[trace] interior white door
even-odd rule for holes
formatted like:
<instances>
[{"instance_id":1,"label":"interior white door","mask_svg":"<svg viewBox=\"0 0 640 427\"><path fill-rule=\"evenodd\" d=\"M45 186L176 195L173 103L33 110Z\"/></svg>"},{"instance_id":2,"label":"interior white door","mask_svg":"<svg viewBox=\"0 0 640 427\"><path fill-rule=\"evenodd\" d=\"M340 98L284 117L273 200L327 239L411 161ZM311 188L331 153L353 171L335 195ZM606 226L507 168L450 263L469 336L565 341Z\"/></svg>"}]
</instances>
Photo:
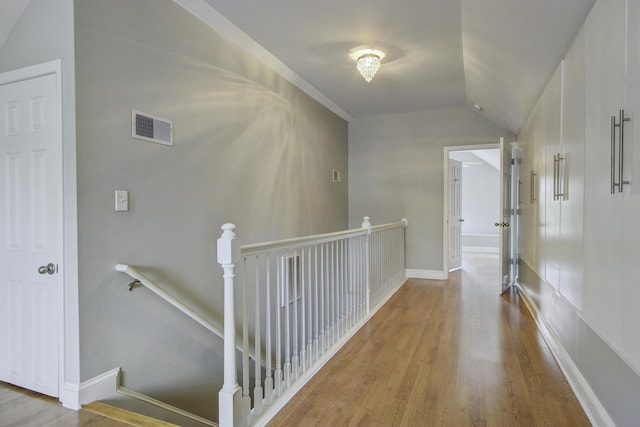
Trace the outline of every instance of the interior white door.
<instances>
[{"instance_id":1,"label":"interior white door","mask_svg":"<svg viewBox=\"0 0 640 427\"><path fill-rule=\"evenodd\" d=\"M449 228L450 232L449 245L449 272L461 268L462 264L462 253L461 249L462 241L462 224L463 220L461 217L462 193L462 162L454 159L449 159Z\"/></svg>"},{"instance_id":2,"label":"interior white door","mask_svg":"<svg viewBox=\"0 0 640 427\"><path fill-rule=\"evenodd\" d=\"M59 332L61 324L62 275L59 264L61 253L61 165L60 116L56 79L53 74L0 86L0 151L2 158L0 162L0 270L0 380L52 396L58 396L59 350Z\"/></svg>"},{"instance_id":3,"label":"interior white door","mask_svg":"<svg viewBox=\"0 0 640 427\"><path fill-rule=\"evenodd\" d=\"M511 160L512 158L511 145L501 138L500 144L501 162L500 199L500 207L501 219L494 224L499 228L500 240L500 248L499 252L500 260L500 288L503 293L507 290L512 282L513 276L512 272L511 233L512 183L512 175Z\"/></svg>"}]
</instances>

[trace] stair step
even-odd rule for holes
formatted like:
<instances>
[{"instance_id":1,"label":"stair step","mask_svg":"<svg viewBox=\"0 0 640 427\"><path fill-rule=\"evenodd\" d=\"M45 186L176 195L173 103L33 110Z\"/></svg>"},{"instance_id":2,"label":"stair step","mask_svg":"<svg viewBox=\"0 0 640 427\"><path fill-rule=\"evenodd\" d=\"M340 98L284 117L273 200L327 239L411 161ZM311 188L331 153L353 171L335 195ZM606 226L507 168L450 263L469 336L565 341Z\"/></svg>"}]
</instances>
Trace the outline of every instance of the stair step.
<instances>
[{"instance_id":1,"label":"stair step","mask_svg":"<svg viewBox=\"0 0 640 427\"><path fill-rule=\"evenodd\" d=\"M83 409L106 417L111 419L129 424L133 426L144 427L148 426L153 427L159 426L162 427L177 427L177 425L124 409L113 406L102 402L96 401L83 406Z\"/></svg>"}]
</instances>

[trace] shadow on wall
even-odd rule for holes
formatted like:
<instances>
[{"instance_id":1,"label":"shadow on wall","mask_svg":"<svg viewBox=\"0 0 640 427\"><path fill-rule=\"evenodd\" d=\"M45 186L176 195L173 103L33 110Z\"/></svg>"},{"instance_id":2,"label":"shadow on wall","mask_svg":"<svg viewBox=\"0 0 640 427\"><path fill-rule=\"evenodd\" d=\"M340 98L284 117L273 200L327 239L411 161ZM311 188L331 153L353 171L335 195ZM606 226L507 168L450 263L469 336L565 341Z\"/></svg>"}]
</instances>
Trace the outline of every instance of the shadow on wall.
<instances>
[{"instance_id":1,"label":"shadow on wall","mask_svg":"<svg viewBox=\"0 0 640 427\"><path fill-rule=\"evenodd\" d=\"M174 92L168 104L153 106L169 117L183 116L175 124L175 153L167 163L163 163L157 170L134 178L141 184L148 183L147 191L161 188L165 191L180 193L185 181L201 183L189 187L194 193L200 191L201 203L193 199L190 204L193 209L213 209L210 217L223 219L218 226L224 221L232 221L237 225L244 242L256 242L319 232L318 227L325 231L334 231L330 224L336 222L335 215L327 222L327 208L335 203L327 193L335 191L331 182L331 165L326 162L328 151L325 135L320 135L291 96L307 97L301 94L289 94L285 96L237 74L204 64L174 82L158 85L157 91ZM180 92L180 82L187 79L192 86L203 88L198 94ZM156 148L140 147L146 156ZM209 197L216 197L215 206L209 201ZM159 156L161 162L167 156ZM153 162L153 158L144 161Z\"/></svg>"},{"instance_id":2,"label":"shadow on wall","mask_svg":"<svg viewBox=\"0 0 640 427\"><path fill-rule=\"evenodd\" d=\"M88 1L76 2L76 66L81 367L83 382L117 366L123 367L125 387L142 392L211 419L216 419L217 392L222 382L221 341L147 290L137 289L131 293L125 288L129 278L112 270L118 262L137 266L154 281L214 322L223 318L222 273L215 260L215 245L223 222L235 222L242 244L338 230L347 227L347 185L331 183L331 169L342 169L347 178L347 124L235 46L229 44L170 1ZM174 147L131 139L131 108L174 121ZM115 189L130 191L130 211L115 213L112 208Z\"/></svg>"}]
</instances>

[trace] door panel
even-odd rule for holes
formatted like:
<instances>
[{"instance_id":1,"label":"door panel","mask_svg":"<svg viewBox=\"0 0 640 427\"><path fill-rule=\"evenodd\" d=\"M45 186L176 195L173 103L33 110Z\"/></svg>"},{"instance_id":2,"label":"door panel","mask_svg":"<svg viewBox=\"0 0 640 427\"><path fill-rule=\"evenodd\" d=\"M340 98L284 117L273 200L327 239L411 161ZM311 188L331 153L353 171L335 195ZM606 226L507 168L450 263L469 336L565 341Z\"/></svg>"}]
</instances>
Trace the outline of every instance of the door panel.
<instances>
[{"instance_id":1,"label":"door panel","mask_svg":"<svg viewBox=\"0 0 640 427\"><path fill-rule=\"evenodd\" d=\"M461 232L463 219L461 217L462 191L462 162L457 160L449 159L449 181L450 185L449 198L449 220L450 238L449 247L450 251L449 268L450 271L458 269L462 266L461 242L462 236Z\"/></svg>"},{"instance_id":2,"label":"door panel","mask_svg":"<svg viewBox=\"0 0 640 427\"><path fill-rule=\"evenodd\" d=\"M59 112L57 99L55 74L0 86L0 176L3 182L0 188L0 341L0 380L52 396L58 396L58 363L59 359L58 334L61 322L62 275L58 272L61 238L61 178ZM39 273L38 268L53 264L52 272Z\"/></svg>"},{"instance_id":3,"label":"door panel","mask_svg":"<svg viewBox=\"0 0 640 427\"><path fill-rule=\"evenodd\" d=\"M564 168L565 161L554 161L555 156L564 157L562 147L562 128L561 121L562 113L563 63L555 71L542 95L542 120L544 124L544 178L546 199L544 209L544 227L545 279L548 284L557 290L559 286L560 256L560 247L558 243L560 239L561 198L556 194L562 192L557 187L564 181L556 171Z\"/></svg>"},{"instance_id":4,"label":"door panel","mask_svg":"<svg viewBox=\"0 0 640 427\"><path fill-rule=\"evenodd\" d=\"M511 197L511 182L512 178L511 157L511 146L502 137L500 143L502 177L500 183L500 211L502 216L496 224L500 231L500 263L501 267L500 276L500 288L503 293L510 285L512 280L511 261L511 208L512 204Z\"/></svg>"},{"instance_id":5,"label":"door panel","mask_svg":"<svg viewBox=\"0 0 640 427\"><path fill-rule=\"evenodd\" d=\"M586 322L615 348L621 347L621 328L624 302L627 296L619 287L625 280L621 263L621 244L627 233L623 225L624 199L629 196L629 191L614 196L610 194L611 188L611 116L617 115L620 109L624 107L625 91L625 49L611 49L611 46L625 46L625 16L626 2L622 0L607 0L596 2L586 22L585 111L585 135L584 228L589 233L584 233L584 272L583 315Z\"/></svg>"}]
</instances>

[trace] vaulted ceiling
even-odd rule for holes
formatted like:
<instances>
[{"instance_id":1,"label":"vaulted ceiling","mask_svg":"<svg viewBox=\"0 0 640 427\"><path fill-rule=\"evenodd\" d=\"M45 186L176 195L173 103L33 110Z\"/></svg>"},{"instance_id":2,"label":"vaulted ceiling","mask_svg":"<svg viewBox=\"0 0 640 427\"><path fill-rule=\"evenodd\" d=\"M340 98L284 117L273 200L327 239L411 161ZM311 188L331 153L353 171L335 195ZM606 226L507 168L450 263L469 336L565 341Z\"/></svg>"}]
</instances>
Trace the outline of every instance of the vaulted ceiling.
<instances>
[{"instance_id":1,"label":"vaulted ceiling","mask_svg":"<svg viewBox=\"0 0 640 427\"><path fill-rule=\"evenodd\" d=\"M173 0L259 58L265 63L347 120L361 116L478 105L486 118L517 134L545 85L573 41L595 0L269 0ZM377 48L387 52L381 68L371 83L366 83L357 72L349 53L359 47ZM28 0L3 1L0 17L0 48L27 5Z\"/></svg>"},{"instance_id":2,"label":"vaulted ceiling","mask_svg":"<svg viewBox=\"0 0 640 427\"><path fill-rule=\"evenodd\" d=\"M268 61L286 69L302 82L301 86L316 90L338 108L332 108L346 118L377 114L398 113L478 104L487 118L517 134L545 85L573 41L595 0L269 0L174 0L204 12L206 4L231 22L224 27L235 27L275 57ZM388 53L372 83L366 83L357 72L349 53L356 47L378 48Z\"/></svg>"}]
</instances>

